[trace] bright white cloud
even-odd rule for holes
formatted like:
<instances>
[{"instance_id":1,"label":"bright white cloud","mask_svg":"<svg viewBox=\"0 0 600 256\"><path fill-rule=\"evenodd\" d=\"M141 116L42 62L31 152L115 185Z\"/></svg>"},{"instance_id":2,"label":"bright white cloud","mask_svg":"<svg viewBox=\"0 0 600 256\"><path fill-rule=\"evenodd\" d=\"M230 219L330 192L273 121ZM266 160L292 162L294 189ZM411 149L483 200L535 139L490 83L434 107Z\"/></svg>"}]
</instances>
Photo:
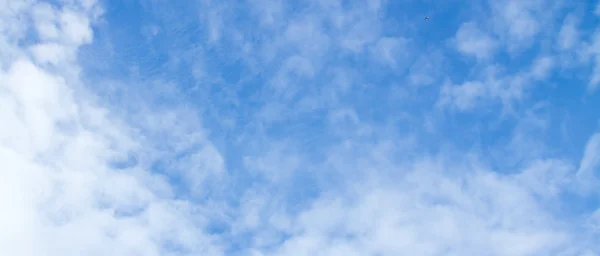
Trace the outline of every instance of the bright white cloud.
<instances>
[{"instance_id":1,"label":"bright white cloud","mask_svg":"<svg viewBox=\"0 0 600 256\"><path fill-rule=\"evenodd\" d=\"M7 255L166 255L169 243L184 250L203 251L209 254L219 254L219 247L209 236L203 235L202 228L205 224L199 207L193 204L172 199L165 178L140 169L148 159L139 159L141 165L124 169L115 169L110 162L134 150L141 156L152 151L145 148L137 134L133 133L117 119L80 89L71 75L60 71L76 67L73 56L77 47L92 41L91 18L85 11L75 11L93 5L74 3L56 9L44 3L31 3L33 11L21 1L3 1L13 11L2 15L3 27L20 26L22 19L16 18L32 14L42 42L31 46L34 60L28 59L15 43L27 34L15 31L2 34L8 37L4 43L12 43L13 54L2 55L3 68L0 74L0 119L4 125L0 129L0 158L4 160L1 176L3 211L0 215L2 230L0 234L0 253ZM216 169L223 168L221 163L212 160L221 158L218 152L204 149L199 152L201 163L207 157L212 158L207 162Z\"/></svg>"}]
</instances>

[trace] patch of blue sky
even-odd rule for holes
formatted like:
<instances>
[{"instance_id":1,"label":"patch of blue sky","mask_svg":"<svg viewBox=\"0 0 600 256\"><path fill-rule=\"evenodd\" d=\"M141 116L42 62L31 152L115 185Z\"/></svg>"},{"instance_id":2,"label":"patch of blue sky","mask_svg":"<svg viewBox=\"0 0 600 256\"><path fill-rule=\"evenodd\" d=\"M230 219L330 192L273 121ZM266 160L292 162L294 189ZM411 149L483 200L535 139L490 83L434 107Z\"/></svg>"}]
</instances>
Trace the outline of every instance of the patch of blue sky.
<instances>
[{"instance_id":1,"label":"patch of blue sky","mask_svg":"<svg viewBox=\"0 0 600 256\"><path fill-rule=\"evenodd\" d=\"M112 54L125 58L129 66L135 65L140 78L151 78L155 76L174 81L185 91L196 86L211 86L211 90L196 93L189 92L192 102L196 101L194 97L203 98L216 98L220 101L211 101L216 116L211 123L213 133L220 134L220 130L224 128L217 124L219 116L229 115L243 127L243 122L253 113L252 109L260 106L268 101L270 94L260 97L256 91L269 82L255 77L246 78L243 74L244 67L230 54L236 50L226 42L215 45L204 42L208 33L200 22L192 18L194 13L190 10L197 7L192 3L180 3L181 7L158 8L153 3L143 5L132 1L121 4L107 3L106 19L112 35L110 41L118 51ZM365 90L358 89L349 93L347 100L354 107L361 117L369 121L375 120L385 122L398 113L393 110L394 103L384 103L377 99L384 98L405 77L408 66L397 70L391 70L372 64L366 54L350 62L344 58L333 56L325 56L323 62L334 65L340 65L344 68L354 67L361 75L359 81L365 84ZM442 21L444 25L455 23L455 28L461 21L455 15L460 8L455 9L436 10L442 15L436 16L430 23L419 24L422 18L419 11L408 12L420 4L412 3L412 7L400 6L394 7L400 3L391 3L383 20L392 20L390 24L398 23L397 17L402 17L417 26L409 35L412 41L414 58L424 53L427 47L436 47L448 48L446 39L455 29L449 28L445 30L431 23ZM485 127L478 130L480 137L490 133L491 138L479 139L468 129L476 123L489 123L500 117L497 102L489 101L492 106L482 108L487 112L486 118L477 114L477 119L473 119L472 115L451 114L447 118L453 120L441 131L442 137L450 139L456 138L455 144L468 146L477 143L493 143L494 138L501 139L500 134L495 134ZM210 82L200 85L194 82L189 66L181 65L169 66L169 52L178 54L178 58L190 61L195 57L206 60L207 73L220 78L212 87ZM313 131L312 136L318 137L323 128L322 124L312 122L305 124L310 120L300 119L286 120L266 128L270 135L278 137L294 136L294 126L305 131ZM434 90L421 96L423 99L404 110L418 116L420 111L425 112L436 95ZM306 82L294 77L289 78L298 83L300 87L325 87L328 81L326 76L317 75ZM231 24L237 25L237 20L246 21L240 27L249 27L244 32L252 36L252 22L248 22L245 13L238 13L234 11L228 11ZM496 59L526 64L526 60L531 60L540 51L532 47L529 54L519 55L518 59L513 59L504 54L505 58ZM465 73L460 61L450 58L442 61L452 68L445 75ZM549 98L554 93L538 86L532 90L533 95L540 94L539 99ZM274 76L275 70L271 68L281 65L276 62L262 69L263 77ZM585 142L585 134L590 134L590 128L578 138L579 144L574 148L580 148ZM577 111L577 120L588 121L593 111L580 118L582 111ZM154 26L164 35L153 38L149 34ZM514 72L524 68L517 65L508 65L506 72ZM581 87L569 90L573 97L581 95ZM298 17L304 14L292 5L288 8ZM228 102L233 100L225 91L231 91L238 98L237 103ZM150 25L158 22L152 20L167 19L166 25ZM309 112L306 117L311 114L317 119L326 113L320 112L313 113ZM463 76L452 80L456 83L465 81L469 77ZM507 129L502 129L505 137L510 134ZM559 92L560 98L564 100L566 94ZM116 70L121 70L118 65L110 65ZM256 103L252 104L254 97L259 97ZM579 125L576 127L591 127L588 125ZM465 60L472 65L474 60ZM454 53L443 54L453 57ZM200 49L201 54L197 54L196 49ZM418 94L424 91L415 89ZM158 17L151 17L154 12ZM395 36L392 31L388 36ZM234 135L239 131L231 131ZM308 89L298 89L303 92ZM303 3L296 4L304 7ZM102 42L101 36L97 41ZM247 76L253 75L246 72Z\"/></svg>"}]
</instances>

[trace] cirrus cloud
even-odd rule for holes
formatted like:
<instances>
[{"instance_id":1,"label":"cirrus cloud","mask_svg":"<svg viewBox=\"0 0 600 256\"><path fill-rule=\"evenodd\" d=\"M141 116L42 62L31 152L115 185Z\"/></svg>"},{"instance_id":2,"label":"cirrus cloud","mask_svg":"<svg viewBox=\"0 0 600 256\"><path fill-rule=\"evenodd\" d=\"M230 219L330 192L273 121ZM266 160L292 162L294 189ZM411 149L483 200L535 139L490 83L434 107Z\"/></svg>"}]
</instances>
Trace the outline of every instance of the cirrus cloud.
<instances>
[{"instance_id":1,"label":"cirrus cloud","mask_svg":"<svg viewBox=\"0 0 600 256\"><path fill-rule=\"evenodd\" d=\"M598 151L597 112L580 110L598 108L595 98L595 37L590 28L580 27L566 6L555 5L544 15L548 1L458 4L489 11L490 22L480 22L481 16L448 15L424 21L419 8L410 2L372 1L247 1L242 3L230 1L59 1L55 3L10 0L0 3L0 120L0 157L5 165L0 170L0 199L4 209L0 215L0 253L8 255L413 255L594 255L598 254ZM579 122L560 127L565 112ZM576 56L569 67L560 62L569 56ZM577 69L571 77L555 70Z\"/></svg>"}]
</instances>

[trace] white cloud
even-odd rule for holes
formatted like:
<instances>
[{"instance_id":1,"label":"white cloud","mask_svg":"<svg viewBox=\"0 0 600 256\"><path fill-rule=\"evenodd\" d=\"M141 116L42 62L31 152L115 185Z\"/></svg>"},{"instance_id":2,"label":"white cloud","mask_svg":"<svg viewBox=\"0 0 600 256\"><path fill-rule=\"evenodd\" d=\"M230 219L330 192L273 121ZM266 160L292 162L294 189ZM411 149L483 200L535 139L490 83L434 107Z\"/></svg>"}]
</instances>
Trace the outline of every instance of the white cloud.
<instances>
[{"instance_id":1,"label":"white cloud","mask_svg":"<svg viewBox=\"0 0 600 256\"><path fill-rule=\"evenodd\" d=\"M431 85L435 83L443 73L442 72L445 68L447 64L445 57L442 53L433 51L426 54L423 54L416 58L409 70L409 80L411 84L416 85Z\"/></svg>"},{"instance_id":2,"label":"white cloud","mask_svg":"<svg viewBox=\"0 0 600 256\"><path fill-rule=\"evenodd\" d=\"M534 194L542 197L554 199L552 197L559 195L562 190L573 181L572 176L575 171L575 167L567 162L555 159L550 159L548 160L538 160L532 163L521 173L517 175L517 178L521 184Z\"/></svg>"},{"instance_id":3,"label":"white cloud","mask_svg":"<svg viewBox=\"0 0 600 256\"><path fill-rule=\"evenodd\" d=\"M14 62L10 68L3 76L2 86L6 91L6 115L7 120L14 120L13 125L17 126L3 134L4 140L13 147L18 148L25 152L43 152L49 149L55 143L51 138L56 138L55 131L55 122L68 121L68 117L74 114L76 110L70 99L70 89L64 84L64 80L41 70L28 60L21 59ZM17 133L22 136L16 137Z\"/></svg>"},{"instance_id":4,"label":"white cloud","mask_svg":"<svg viewBox=\"0 0 600 256\"><path fill-rule=\"evenodd\" d=\"M496 19L493 20L492 27L495 32L498 33L509 52L520 51L531 47L538 35L542 33L541 28L543 22L549 22L554 10L554 4L558 4L551 1L541 0L524 1L512 0L504 1L489 1L492 8L492 14Z\"/></svg>"},{"instance_id":5,"label":"white cloud","mask_svg":"<svg viewBox=\"0 0 600 256\"><path fill-rule=\"evenodd\" d=\"M277 183L285 183L292 175L295 172L302 166L300 157L295 153L289 153L294 151L284 141L279 143L273 143L267 147L267 151L257 155L258 156L248 156L244 157L244 163L249 170L255 170L262 175L271 181Z\"/></svg>"},{"instance_id":6,"label":"white cloud","mask_svg":"<svg viewBox=\"0 0 600 256\"><path fill-rule=\"evenodd\" d=\"M210 41L214 43L219 41L222 37L221 33L223 29L224 25L223 19L225 14L220 8L211 8L206 14L206 23L207 35Z\"/></svg>"},{"instance_id":7,"label":"white cloud","mask_svg":"<svg viewBox=\"0 0 600 256\"><path fill-rule=\"evenodd\" d=\"M118 155L130 150L133 145L127 145L127 141L105 133L112 129L110 120L94 120L102 124L99 131L93 131L80 116L90 115L90 106L79 106L70 95L67 84L61 83L60 79L44 72L29 61L16 61L8 73L9 79L3 80L2 88L12 93L3 95L2 102L6 104L17 103L11 107L3 108L1 119L18 127L14 130L2 129L1 159L11 159L2 170L2 186L13 190L5 195L18 200L7 200L14 203L4 206L15 211L26 210L28 214L3 215L2 220L8 223L24 224L8 232L2 232L2 241L19 240L2 246L2 254L19 255L38 255L46 253L68 255L78 255L82 254L99 255L111 252L121 255L127 255L140 250L147 255L157 254L161 251L160 241L172 239L186 247L195 248L196 244L185 244L184 235L195 227L186 223L176 224L190 218L184 216L186 208L179 209L168 200L162 203L161 195L153 192L154 182L144 181L145 173L136 173L136 169L128 169L121 173L111 169L108 164L114 154ZM180 230L174 230L171 237L151 237L165 233L169 219L178 220L168 225ZM143 211L130 217L118 217L118 211L133 211L138 209ZM61 123L67 123L66 127L56 126ZM197 234L193 240L201 239ZM155 218L144 222L147 217Z\"/></svg>"},{"instance_id":8,"label":"white cloud","mask_svg":"<svg viewBox=\"0 0 600 256\"><path fill-rule=\"evenodd\" d=\"M191 191L196 194L201 194L206 187L208 182L214 182L218 178L223 176L226 168L223 158L218 150L211 144L203 145L199 149L189 153L185 156L174 161L168 168L172 171L177 171L177 173L173 173L170 175L177 175L185 179L185 183L189 186Z\"/></svg>"},{"instance_id":9,"label":"white cloud","mask_svg":"<svg viewBox=\"0 0 600 256\"><path fill-rule=\"evenodd\" d=\"M554 59L551 57L547 56L543 56L536 59L533 64L531 72L531 75L533 78L538 80L545 79L549 76L551 71L554 66Z\"/></svg>"},{"instance_id":10,"label":"white cloud","mask_svg":"<svg viewBox=\"0 0 600 256\"><path fill-rule=\"evenodd\" d=\"M456 34L456 42L458 51L464 54L473 56L479 59L487 59L493 56L495 50L497 46L495 40L485 33L479 29L475 22L469 22L461 25Z\"/></svg>"},{"instance_id":11,"label":"white cloud","mask_svg":"<svg viewBox=\"0 0 600 256\"><path fill-rule=\"evenodd\" d=\"M577 173L577 177L584 187L584 188L588 189L595 185L598 181L598 173L597 173L600 168L600 133L596 133L589 139L586 145L583 156L579 165L579 168Z\"/></svg>"},{"instance_id":12,"label":"white cloud","mask_svg":"<svg viewBox=\"0 0 600 256\"><path fill-rule=\"evenodd\" d=\"M525 3L521 1L516 1L512 0L502 4L498 3L498 5L502 5L501 11L501 15L507 23L509 35L514 37L515 40L522 41L530 38L536 35L539 29L539 24L533 15L533 12L540 7L541 1L532 1Z\"/></svg>"},{"instance_id":13,"label":"white cloud","mask_svg":"<svg viewBox=\"0 0 600 256\"><path fill-rule=\"evenodd\" d=\"M380 1L357 2L356 4L349 5L350 8L346 8L341 2L336 0L332 1L323 1L322 5L325 7L323 11L331 14L324 17L326 21L331 22L334 26L333 35L341 48L355 54L360 54L371 45L379 40L381 36L381 25L378 20L378 14L384 4Z\"/></svg>"},{"instance_id":14,"label":"white cloud","mask_svg":"<svg viewBox=\"0 0 600 256\"><path fill-rule=\"evenodd\" d=\"M376 33L376 28L371 27L372 24L367 20L359 19L358 20L349 24L348 31L344 31L342 35L341 42L342 47L346 49L355 53L362 52L365 48L365 46L373 42L377 37Z\"/></svg>"},{"instance_id":15,"label":"white cloud","mask_svg":"<svg viewBox=\"0 0 600 256\"><path fill-rule=\"evenodd\" d=\"M69 61L73 60L74 56L74 52L70 51L70 49L59 44L55 43L45 43L41 44L37 44L31 47L30 50L37 63L44 64L50 64L55 65Z\"/></svg>"},{"instance_id":16,"label":"white cloud","mask_svg":"<svg viewBox=\"0 0 600 256\"><path fill-rule=\"evenodd\" d=\"M482 83L478 82L466 82L460 85L454 86L449 84L445 84L441 90L440 100L439 102L440 106L444 106L449 104L454 105L461 111L470 110L474 108L477 104L481 100L486 97L487 91L486 85Z\"/></svg>"},{"instance_id":17,"label":"white cloud","mask_svg":"<svg viewBox=\"0 0 600 256\"><path fill-rule=\"evenodd\" d=\"M309 16L307 17L303 17L290 22L285 29L284 35L285 41L282 41L280 47L284 49L288 49L293 47L299 50L299 52L308 55L317 57L324 53L329 48L330 40L329 36L325 33L319 25L320 20L318 18Z\"/></svg>"},{"instance_id":18,"label":"white cloud","mask_svg":"<svg viewBox=\"0 0 600 256\"><path fill-rule=\"evenodd\" d=\"M403 64L408 62L411 56L410 51L409 40L402 38L396 38L384 37L379 39L372 49L373 55L376 59L394 69L399 69L403 68Z\"/></svg>"},{"instance_id":19,"label":"white cloud","mask_svg":"<svg viewBox=\"0 0 600 256\"><path fill-rule=\"evenodd\" d=\"M4 160L4 167L0 170L3 208L0 219L3 228L0 234L0 254L7 255L166 255L168 250L167 244L191 251L202 251L210 255L221 254L220 248L214 240L202 232L205 223L203 210L196 205L171 199L171 188L162 176L147 172L153 156L152 145L144 145L145 140L121 122L84 91L69 69L77 68L73 53L82 44L90 43L93 38L90 24L91 14L75 10L92 7L89 2L75 2L56 11L45 4L36 5L37 11L31 12L23 1L2 1L12 12L1 14L2 26L16 28L9 31L1 30L7 38L2 43L11 44L14 54L3 54L0 75L0 119L4 125L0 129L0 158ZM18 53L26 51L17 47L16 42L26 35L16 30L25 28L20 17L35 14L34 23L42 41L30 47L35 62ZM209 163L198 168L221 170L223 166L219 162L220 154L213 149L206 148L198 152L196 164ZM132 152L140 156L137 165L123 169L115 169L111 162ZM40 25L54 22L58 25L52 29ZM54 68L45 68L43 64L52 64Z\"/></svg>"},{"instance_id":20,"label":"white cloud","mask_svg":"<svg viewBox=\"0 0 600 256\"><path fill-rule=\"evenodd\" d=\"M497 65L491 65L487 67L480 72L478 79L470 79L454 86L450 82L445 83L440 90L440 97L437 103L438 107L455 107L461 111L470 111L478 107L486 107L495 104L499 101L504 108L504 111L511 110L513 105L524 100L527 96L527 92L536 86L539 81L547 79L551 74L551 72L554 67L554 59L549 56L542 56L533 60L530 67L525 71L521 71L511 74L506 72L505 69Z\"/></svg>"},{"instance_id":21,"label":"white cloud","mask_svg":"<svg viewBox=\"0 0 600 256\"><path fill-rule=\"evenodd\" d=\"M588 61L590 58L592 63L592 67L590 76L590 80L588 84L588 91L595 92L600 85L600 31L596 31L590 40L591 41L585 50L584 61Z\"/></svg>"},{"instance_id":22,"label":"white cloud","mask_svg":"<svg viewBox=\"0 0 600 256\"><path fill-rule=\"evenodd\" d=\"M575 47L579 40L578 22L574 15L569 15L564 21L559 33L558 38L558 44L561 50L566 50L571 49Z\"/></svg>"},{"instance_id":23,"label":"white cloud","mask_svg":"<svg viewBox=\"0 0 600 256\"><path fill-rule=\"evenodd\" d=\"M281 0L271 1L259 0L257 4L251 5L253 11L259 12L260 20L263 26L265 25L270 26L275 26L279 24L277 23L282 21L283 9L283 4Z\"/></svg>"},{"instance_id":24,"label":"white cloud","mask_svg":"<svg viewBox=\"0 0 600 256\"><path fill-rule=\"evenodd\" d=\"M59 15L59 21L63 35L61 38L67 42L72 44L79 45L90 43L92 39L92 31L89 26L90 26L88 18L83 14L70 10L63 10Z\"/></svg>"},{"instance_id":25,"label":"white cloud","mask_svg":"<svg viewBox=\"0 0 600 256\"><path fill-rule=\"evenodd\" d=\"M382 177L370 181L364 180L349 187L346 195L333 194L325 196L313 203L311 207L294 218L290 236L276 251L266 255L305 255L323 252L329 255L366 254L396 255L409 253L419 255L458 255L473 254L514 255L559 254L570 248L579 250L576 240L537 204L528 187L519 185L510 178L502 177L476 167L458 166L440 167L446 165L432 160L416 161L410 169L398 170L393 180L381 181ZM383 174L371 173L371 177Z\"/></svg>"},{"instance_id":26,"label":"white cloud","mask_svg":"<svg viewBox=\"0 0 600 256\"><path fill-rule=\"evenodd\" d=\"M550 202L563 200L564 192L571 184L576 167L567 159L547 157L541 133L551 125L546 118L524 114L506 146L525 159L518 167L490 167L483 158L483 151L440 148L450 139L423 146L421 132L398 132L406 127L420 131L422 119L401 118L409 110L399 109L384 115L370 113L372 105L387 111L391 109L378 99L365 106L363 96L382 95L395 91L358 85L370 79L358 68L346 67L346 58L371 54L365 61L378 61L396 67L412 64L410 82L430 85L437 92L435 82L441 74L437 53L410 64L404 56L406 39L397 35L382 37L380 14L386 1L372 1L347 8L338 1L314 1L315 13L286 17L284 3L274 3L264 10L256 10L267 42L229 41L252 46L241 59L274 68L262 73L266 79L253 84L259 92L251 96L224 92L228 104L246 96L259 101L235 105L248 121L223 132L208 121L210 110L225 96L191 107L195 100L170 76L153 80L141 74L132 82L79 80L78 47L94 42L92 26L99 11L91 1L63 1L61 8L15 0L0 2L0 47L7 46L0 56L0 159L4 159L4 167L0 169L0 201L5 203L0 214L0 255L231 255L238 249L252 255L559 255L581 255L598 249L597 239L584 240L587 231L555 214ZM495 101L507 105L527 97L527 89L549 77L557 61L551 54L542 53L528 66L512 73L493 65L455 85L449 82L442 86L438 104L472 112ZM456 47L464 54L491 61L501 43L477 23L464 23L456 34ZM538 33L534 15L518 9L514 0L502 11L503 17L516 22L507 26L507 33L524 42ZM214 46L235 37L221 5L204 22L209 25L207 43ZM577 172L580 179L589 182L598 166L598 135L591 137ZM298 124L316 145L293 144L294 139L275 141L267 129L286 135L285 130ZM425 106L429 136L436 140L446 124ZM299 114L298 106L320 110L315 127L292 118ZM244 139L224 155L212 137L222 140ZM27 30L36 32L41 41L23 45L16 43L28 36ZM205 81L223 81L213 78L207 61L199 73ZM382 125L369 119L402 119L402 125ZM257 173L268 180L267 185L246 178ZM426 146L436 146L435 155L421 153ZM169 27L161 27L157 37L169 34ZM315 181L290 179L304 175ZM110 96L101 99L95 92L103 92ZM214 96L207 88L203 99ZM212 135L204 125L212 125ZM267 122L283 121L279 126ZM248 85L240 83L233 90ZM219 48L219 55L228 50Z\"/></svg>"},{"instance_id":27,"label":"white cloud","mask_svg":"<svg viewBox=\"0 0 600 256\"><path fill-rule=\"evenodd\" d=\"M291 117L292 106L295 98L304 90L307 85L305 85L306 81L310 81L316 72L316 69L312 61L300 55L294 55L286 58L277 71L268 83L268 93L272 95L274 101L265 103L258 115L262 120L268 123L284 120Z\"/></svg>"},{"instance_id":28,"label":"white cloud","mask_svg":"<svg viewBox=\"0 0 600 256\"><path fill-rule=\"evenodd\" d=\"M32 14L37 32L43 40L56 40L59 36L60 31L58 27L57 20L57 10L54 9L52 5L45 3L34 5L33 9Z\"/></svg>"},{"instance_id":29,"label":"white cloud","mask_svg":"<svg viewBox=\"0 0 600 256\"><path fill-rule=\"evenodd\" d=\"M588 222L592 230L597 233L600 233L600 209L599 209L595 211L594 212L590 217Z\"/></svg>"}]
</instances>

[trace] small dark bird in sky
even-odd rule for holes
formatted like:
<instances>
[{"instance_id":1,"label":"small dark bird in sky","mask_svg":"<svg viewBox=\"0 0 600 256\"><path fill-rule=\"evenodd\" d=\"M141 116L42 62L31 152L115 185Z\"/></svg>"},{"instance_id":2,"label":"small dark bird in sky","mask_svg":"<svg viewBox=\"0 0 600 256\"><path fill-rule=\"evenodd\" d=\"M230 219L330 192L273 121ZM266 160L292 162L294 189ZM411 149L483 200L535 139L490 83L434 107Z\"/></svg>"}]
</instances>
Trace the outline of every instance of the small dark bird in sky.
<instances>
[{"instance_id":1,"label":"small dark bird in sky","mask_svg":"<svg viewBox=\"0 0 600 256\"><path fill-rule=\"evenodd\" d=\"M429 17L427 16L426 15L425 20L429 20Z\"/></svg>"}]
</instances>

